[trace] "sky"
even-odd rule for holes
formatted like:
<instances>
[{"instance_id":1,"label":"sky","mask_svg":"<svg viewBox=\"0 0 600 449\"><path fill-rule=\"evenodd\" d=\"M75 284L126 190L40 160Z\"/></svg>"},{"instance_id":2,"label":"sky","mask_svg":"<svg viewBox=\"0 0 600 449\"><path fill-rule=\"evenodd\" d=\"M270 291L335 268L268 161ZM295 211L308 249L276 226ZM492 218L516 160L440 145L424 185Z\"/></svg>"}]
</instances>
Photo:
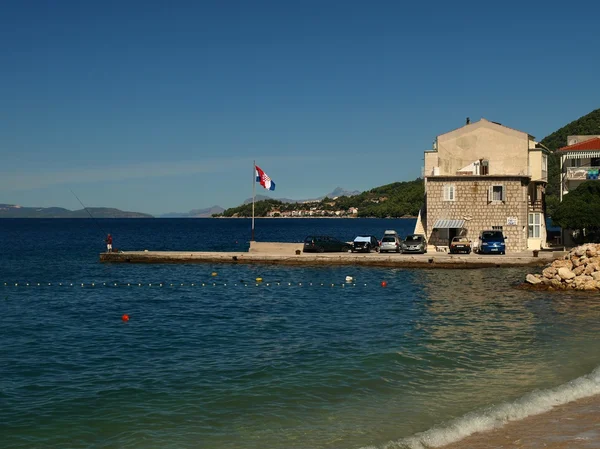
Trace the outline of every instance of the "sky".
<instances>
[{"instance_id":1,"label":"sky","mask_svg":"<svg viewBox=\"0 0 600 449\"><path fill-rule=\"evenodd\" d=\"M600 2L472 2L423 2L332 0L108 1L103 2L4 0L0 16L0 202L32 207L111 207L156 215L214 206L235 207L253 195L253 160L275 181L277 190L269 192L256 185L256 193L276 198L308 199L324 195L337 187L362 191L394 182L420 178L424 153L437 136L483 117L542 138L570 122L600 107L600 34L597 27Z\"/></svg>"}]
</instances>

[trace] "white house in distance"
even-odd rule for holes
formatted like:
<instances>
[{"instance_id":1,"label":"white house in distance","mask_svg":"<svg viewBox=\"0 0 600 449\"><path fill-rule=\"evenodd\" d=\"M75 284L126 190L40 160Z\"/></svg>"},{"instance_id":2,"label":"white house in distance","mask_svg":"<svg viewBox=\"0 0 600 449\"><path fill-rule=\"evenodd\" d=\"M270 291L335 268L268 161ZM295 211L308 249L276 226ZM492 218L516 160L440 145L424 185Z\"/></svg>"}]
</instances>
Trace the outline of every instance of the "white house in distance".
<instances>
[{"instance_id":1,"label":"white house in distance","mask_svg":"<svg viewBox=\"0 0 600 449\"><path fill-rule=\"evenodd\" d=\"M560 157L560 174L561 178L560 189L560 200L563 200L564 196L575 189L586 180L598 180L600 167L600 135L578 135L567 137L567 146L558 149L557 153ZM568 246L575 245L571 237L570 233L563 230L563 243Z\"/></svg>"},{"instance_id":2,"label":"white house in distance","mask_svg":"<svg viewBox=\"0 0 600 449\"><path fill-rule=\"evenodd\" d=\"M570 191L574 190L582 183L587 180L594 179L598 179L598 171L600 168L600 135L589 135L587 136L568 136L567 141L567 146L558 149L557 153L560 157L561 188L560 193L560 199Z\"/></svg>"},{"instance_id":3,"label":"white house in distance","mask_svg":"<svg viewBox=\"0 0 600 449\"><path fill-rule=\"evenodd\" d=\"M436 137L432 150L425 151L424 177L425 187L425 203L419 215L415 231L425 235L430 245L447 246L452 237L463 234L475 242L482 230L493 229L502 230L506 238L507 252L513 252L546 247L545 206L545 191L549 150L535 141L531 135L482 118L477 122L471 123L469 118L464 126Z\"/></svg>"}]
</instances>

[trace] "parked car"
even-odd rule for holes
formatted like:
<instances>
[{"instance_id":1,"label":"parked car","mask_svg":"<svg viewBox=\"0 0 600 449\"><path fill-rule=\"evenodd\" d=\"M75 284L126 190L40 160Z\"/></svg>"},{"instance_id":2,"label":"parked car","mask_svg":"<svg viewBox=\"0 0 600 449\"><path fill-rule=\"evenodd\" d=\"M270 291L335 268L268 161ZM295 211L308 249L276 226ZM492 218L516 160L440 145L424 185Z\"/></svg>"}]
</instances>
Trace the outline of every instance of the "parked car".
<instances>
[{"instance_id":1,"label":"parked car","mask_svg":"<svg viewBox=\"0 0 600 449\"><path fill-rule=\"evenodd\" d=\"M412 234L406 236L402 243L401 247L402 253L407 253L414 252L423 254L427 252L427 242L424 235L420 234Z\"/></svg>"},{"instance_id":2,"label":"parked car","mask_svg":"<svg viewBox=\"0 0 600 449\"><path fill-rule=\"evenodd\" d=\"M303 252L316 252L320 253L327 252L349 252L353 247L348 243L329 236L307 236L304 241L304 245Z\"/></svg>"},{"instance_id":3,"label":"parked car","mask_svg":"<svg viewBox=\"0 0 600 449\"><path fill-rule=\"evenodd\" d=\"M477 249L478 247L478 253L483 254L505 254L505 242L506 238L501 231L497 230L484 230L479 234Z\"/></svg>"},{"instance_id":4,"label":"parked car","mask_svg":"<svg viewBox=\"0 0 600 449\"><path fill-rule=\"evenodd\" d=\"M399 253L401 250L401 246L402 242L398 235L394 232L385 231L385 233L381 241L380 245L380 249L379 249L381 253L393 251Z\"/></svg>"},{"instance_id":5,"label":"parked car","mask_svg":"<svg viewBox=\"0 0 600 449\"><path fill-rule=\"evenodd\" d=\"M360 235L354 238L352 252L369 252L372 250L379 251L379 241L375 236L371 235Z\"/></svg>"},{"instance_id":6,"label":"parked car","mask_svg":"<svg viewBox=\"0 0 600 449\"><path fill-rule=\"evenodd\" d=\"M460 253L463 252L469 255L472 249L472 243L467 237L463 236L457 236L452 238L449 248L449 252L452 254Z\"/></svg>"}]
</instances>

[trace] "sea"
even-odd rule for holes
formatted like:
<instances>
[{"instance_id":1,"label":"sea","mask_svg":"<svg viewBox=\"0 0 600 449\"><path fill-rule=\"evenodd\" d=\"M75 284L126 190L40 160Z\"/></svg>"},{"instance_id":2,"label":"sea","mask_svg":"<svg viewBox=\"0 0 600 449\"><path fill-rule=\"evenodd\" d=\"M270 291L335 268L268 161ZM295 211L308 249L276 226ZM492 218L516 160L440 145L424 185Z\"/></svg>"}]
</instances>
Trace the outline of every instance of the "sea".
<instances>
[{"instance_id":1,"label":"sea","mask_svg":"<svg viewBox=\"0 0 600 449\"><path fill-rule=\"evenodd\" d=\"M297 267L257 264L112 264L99 262L106 234L112 233L114 250L232 251L246 252L252 228L250 219L89 219L0 219L0 446L4 449L36 448L225 449L287 448L376 449L439 447L483 430L548 410L553 406L600 393L600 297L573 292L536 292L517 288L527 273L540 269L523 267L449 270L344 266ZM256 241L302 242L308 234L325 234L349 241L359 234L381 235L390 228L402 235L413 232L415 219L255 219Z\"/></svg>"}]
</instances>

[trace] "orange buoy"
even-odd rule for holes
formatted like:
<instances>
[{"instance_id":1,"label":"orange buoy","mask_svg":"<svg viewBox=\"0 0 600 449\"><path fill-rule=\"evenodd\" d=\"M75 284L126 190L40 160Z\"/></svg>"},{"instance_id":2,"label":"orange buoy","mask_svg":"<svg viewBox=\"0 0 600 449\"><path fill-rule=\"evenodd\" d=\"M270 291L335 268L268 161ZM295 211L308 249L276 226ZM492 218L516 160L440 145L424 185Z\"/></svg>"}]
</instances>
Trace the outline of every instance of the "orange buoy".
<instances>
[{"instance_id":1,"label":"orange buoy","mask_svg":"<svg viewBox=\"0 0 600 449\"><path fill-rule=\"evenodd\" d=\"M125 322L129 321L129 316L126 314L125 313L122 317L122 321Z\"/></svg>"},{"instance_id":2,"label":"orange buoy","mask_svg":"<svg viewBox=\"0 0 600 449\"><path fill-rule=\"evenodd\" d=\"M387 282L386 281L382 281L381 284L382 287L386 287L387 286Z\"/></svg>"}]
</instances>

